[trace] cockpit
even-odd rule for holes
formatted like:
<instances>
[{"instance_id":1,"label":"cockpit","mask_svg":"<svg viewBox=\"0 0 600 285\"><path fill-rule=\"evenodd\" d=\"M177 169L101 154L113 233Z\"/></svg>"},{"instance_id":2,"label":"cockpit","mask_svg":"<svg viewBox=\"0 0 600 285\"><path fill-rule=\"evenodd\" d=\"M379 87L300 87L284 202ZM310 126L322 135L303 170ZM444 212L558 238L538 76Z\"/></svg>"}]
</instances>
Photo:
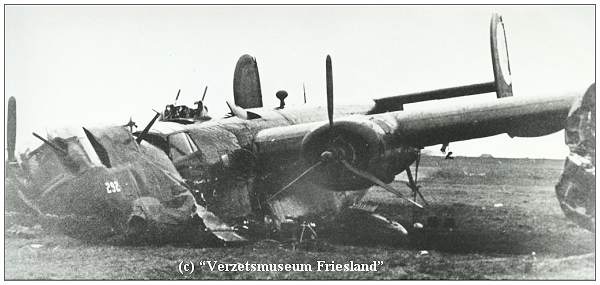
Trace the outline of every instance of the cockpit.
<instances>
[{"instance_id":1,"label":"cockpit","mask_svg":"<svg viewBox=\"0 0 600 285\"><path fill-rule=\"evenodd\" d=\"M181 91L181 88L178 92L174 104L166 105L165 109L161 115L160 121L171 121L180 123L185 124L190 124L199 121L206 121L212 119L208 114L208 109L203 103L205 98L208 86L206 86L203 93L202 99L195 102L196 108L191 108L185 105L176 105L178 99Z\"/></svg>"}]
</instances>

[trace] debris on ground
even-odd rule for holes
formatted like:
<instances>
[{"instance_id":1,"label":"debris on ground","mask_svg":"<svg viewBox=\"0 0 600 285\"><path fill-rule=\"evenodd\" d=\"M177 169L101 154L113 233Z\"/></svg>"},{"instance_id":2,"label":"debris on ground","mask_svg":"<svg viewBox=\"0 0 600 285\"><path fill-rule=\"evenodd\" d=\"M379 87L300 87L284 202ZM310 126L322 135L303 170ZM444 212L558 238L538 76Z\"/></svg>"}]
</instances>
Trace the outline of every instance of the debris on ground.
<instances>
[{"instance_id":1,"label":"debris on ground","mask_svg":"<svg viewBox=\"0 0 600 285\"><path fill-rule=\"evenodd\" d=\"M8 228L5 233L7 237L16 237L20 238L31 239L41 235L42 233L42 229L41 225L27 226L26 226L15 224Z\"/></svg>"}]
</instances>

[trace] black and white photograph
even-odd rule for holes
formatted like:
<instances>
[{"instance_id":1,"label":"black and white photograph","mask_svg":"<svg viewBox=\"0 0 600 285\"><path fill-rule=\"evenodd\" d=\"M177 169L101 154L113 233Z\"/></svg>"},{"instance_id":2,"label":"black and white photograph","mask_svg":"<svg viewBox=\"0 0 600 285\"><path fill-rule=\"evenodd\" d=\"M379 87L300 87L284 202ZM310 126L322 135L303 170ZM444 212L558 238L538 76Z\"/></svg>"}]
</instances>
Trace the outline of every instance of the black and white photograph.
<instances>
[{"instance_id":1,"label":"black and white photograph","mask_svg":"<svg viewBox=\"0 0 600 285\"><path fill-rule=\"evenodd\" d=\"M4 3L4 280L559 280L596 280L596 158L595 154L596 4L446 4L442 5L333 3L328 4L164 3L140 4Z\"/></svg>"}]
</instances>

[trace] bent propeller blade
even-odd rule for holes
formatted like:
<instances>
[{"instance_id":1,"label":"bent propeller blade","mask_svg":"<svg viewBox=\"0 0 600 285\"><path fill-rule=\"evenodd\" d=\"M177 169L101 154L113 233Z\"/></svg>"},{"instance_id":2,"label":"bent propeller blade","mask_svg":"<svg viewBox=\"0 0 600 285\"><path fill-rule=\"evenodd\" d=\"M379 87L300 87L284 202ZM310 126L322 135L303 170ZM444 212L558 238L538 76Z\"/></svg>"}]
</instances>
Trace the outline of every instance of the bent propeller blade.
<instances>
[{"instance_id":1,"label":"bent propeller blade","mask_svg":"<svg viewBox=\"0 0 600 285\"><path fill-rule=\"evenodd\" d=\"M136 139L136 141L139 145L145 136L149 131L152 126L158 118L160 116L160 112L153 110L156 114L154 117L139 135Z\"/></svg>"},{"instance_id":2,"label":"bent propeller blade","mask_svg":"<svg viewBox=\"0 0 600 285\"><path fill-rule=\"evenodd\" d=\"M298 181L309 173L314 169L320 165L321 165L322 161L318 161L318 162L314 164L308 168L297 177L286 185L280 190L267 199L267 201L269 201L273 199L278 195L282 193Z\"/></svg>"}]
</instances>

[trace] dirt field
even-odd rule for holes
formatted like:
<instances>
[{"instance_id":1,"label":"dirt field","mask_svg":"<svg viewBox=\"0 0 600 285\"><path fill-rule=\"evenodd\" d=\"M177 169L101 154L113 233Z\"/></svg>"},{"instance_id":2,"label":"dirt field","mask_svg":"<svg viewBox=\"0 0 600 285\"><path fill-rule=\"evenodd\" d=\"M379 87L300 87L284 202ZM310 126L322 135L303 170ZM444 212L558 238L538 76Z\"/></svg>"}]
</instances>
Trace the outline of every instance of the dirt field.
<instances>
[{"instance_id":1,"label":"dirt field","mask_svg":"<svg viewBox=\"0 0 600 285\"><path fill-rule=\"evenodd\" d=\"M89 244L63 236L36 236L25 238L5 233L5 279L589 279L595 279L595 236L569 222L563 215L554 194L554 185L559 177L563 162L558 160L501 159L485 158L457 158L449 161L439 157L425 157L419 175L424 195L430 204L429 210L414 213L405 203L384 191L374 188L367 196L370 200L380 203L379 211L409 227L412 218L428 226L427 217L454 218L454 226L429 229L404 241L375 242L358 244L347 241L329 240L324 247L313 251L299 250L271 241L264 241L233 248L194 248L183 246L118 246ZM217 272L199 264L204 260L212 260L224 263L304 263L313 265L312 272ZM376 272L337 272L315 271L318 260L340 263L362 263L383 262ZM181 275L179 268L182 261L195 263L195 272ZM396 187L408 192L401 183L394 183Z\"/></svg>"}]
</instances>

